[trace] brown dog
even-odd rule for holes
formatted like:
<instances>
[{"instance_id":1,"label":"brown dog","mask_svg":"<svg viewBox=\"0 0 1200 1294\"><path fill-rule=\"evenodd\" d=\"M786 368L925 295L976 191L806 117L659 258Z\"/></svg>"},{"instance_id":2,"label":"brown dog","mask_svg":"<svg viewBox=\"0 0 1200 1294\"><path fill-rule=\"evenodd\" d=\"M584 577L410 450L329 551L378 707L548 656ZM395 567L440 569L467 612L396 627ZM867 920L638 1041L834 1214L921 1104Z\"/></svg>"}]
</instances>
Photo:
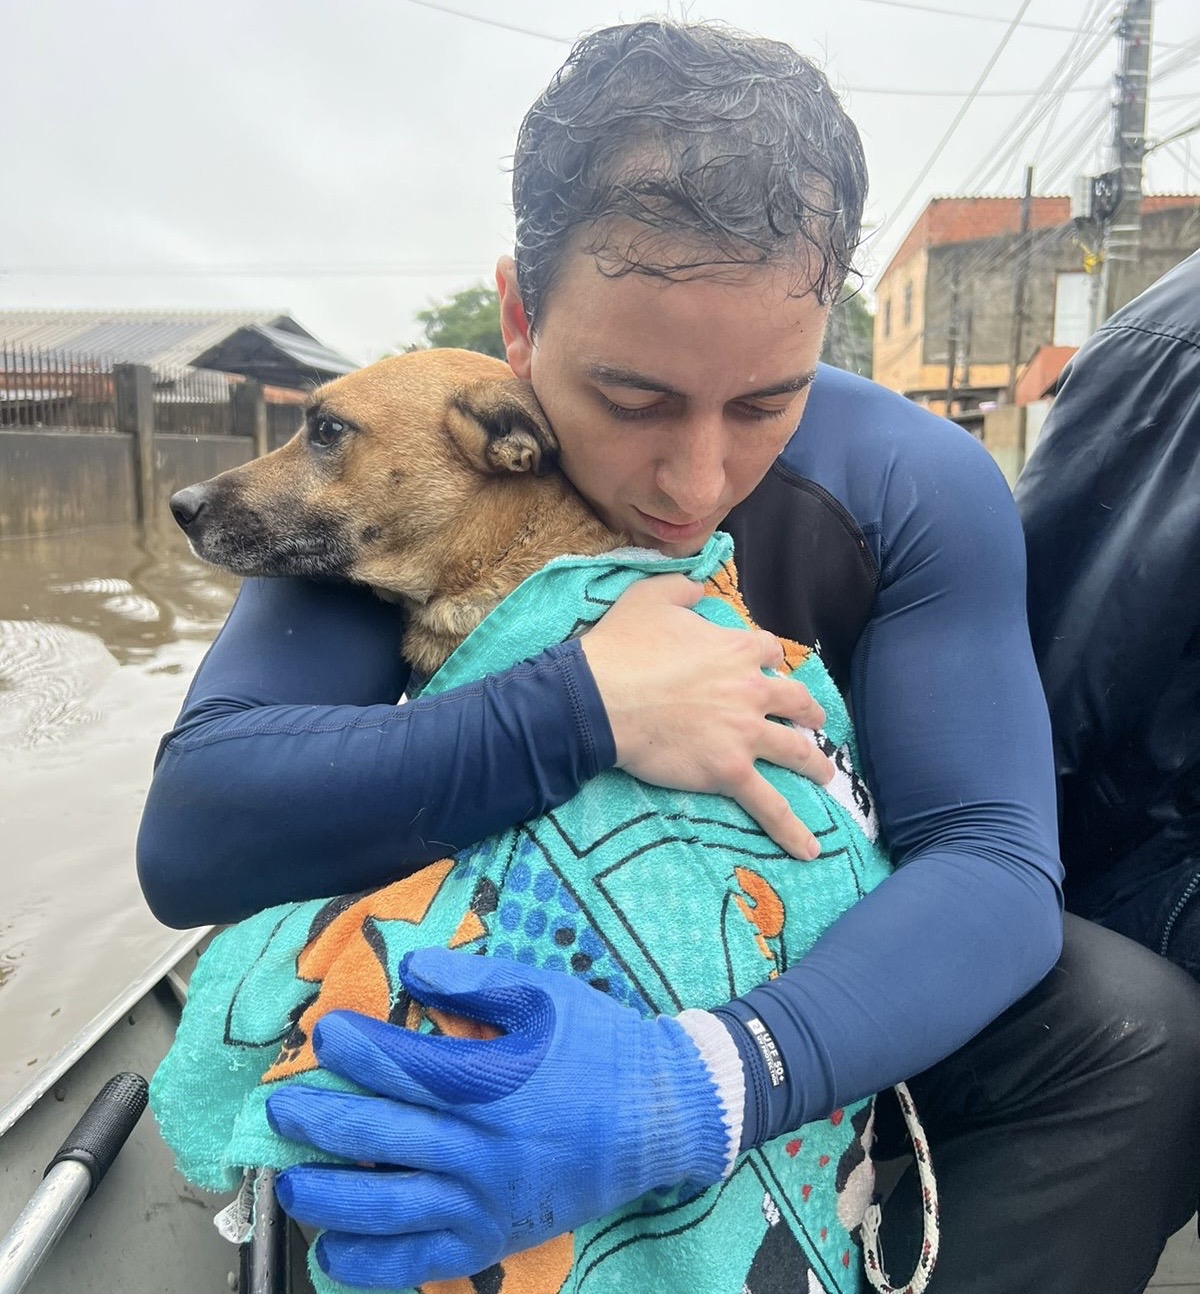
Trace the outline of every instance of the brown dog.
<instances>
[{"instance_id":1,"label":"brown dog","mask_svg":"<svg viewBox=\"0 0 1200 1294\"><path fill-rule=\"evenodd\" d=\"M528 384L515 379L504 362L472 352L445 349L414 352L376 363L317 389L305 410L305 425L286 445L266 456L174 494L169 505L198 557L239 575L339 579L365 584L406 609L403 654L414 667L429 676L504 597L552 558L563 554L596 555L623 542L600 522L554 465L558 443Z\"/></svg>"}]
</instances>

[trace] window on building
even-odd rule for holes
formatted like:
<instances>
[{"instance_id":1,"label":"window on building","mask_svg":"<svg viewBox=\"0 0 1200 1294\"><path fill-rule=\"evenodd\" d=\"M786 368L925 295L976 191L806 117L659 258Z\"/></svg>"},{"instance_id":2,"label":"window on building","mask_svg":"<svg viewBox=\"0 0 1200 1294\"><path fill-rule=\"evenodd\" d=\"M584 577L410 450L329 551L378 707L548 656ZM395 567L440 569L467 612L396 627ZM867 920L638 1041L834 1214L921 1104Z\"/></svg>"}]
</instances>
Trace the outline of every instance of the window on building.
<instances>
[{"instance_id":1,"label":"window on building","mask_svg":"<svg viewBox=\"0 0 1200 1294\"><path fill-rule=\"evenodd\" d=\"M882 305L882 334L885 339L891 336L891 300L885 300Z\"/></svg>"},{"instance_id":2,"label":"window on building","mask_svg":"<svg viewBox=\"0 0 1200 1294\"><path fill-rule=\"evenodd\" d=\"M906 328L911 324L912 320L913 284L910 282L905 285L903 296L903 307L902 316L903 324Z\"/></svg>"}]
</instances>

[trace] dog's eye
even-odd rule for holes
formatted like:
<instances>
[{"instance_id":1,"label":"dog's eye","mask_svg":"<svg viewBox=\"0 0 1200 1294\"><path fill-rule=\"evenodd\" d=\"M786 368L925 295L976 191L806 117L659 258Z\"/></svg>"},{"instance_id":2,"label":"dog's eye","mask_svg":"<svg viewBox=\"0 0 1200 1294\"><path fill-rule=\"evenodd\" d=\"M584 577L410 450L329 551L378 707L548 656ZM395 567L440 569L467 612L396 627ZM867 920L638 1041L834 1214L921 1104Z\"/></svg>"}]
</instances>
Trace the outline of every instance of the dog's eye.
<instances>
[{"instance_id":1,"label":"dog's eye","mask_svg":"<svg viewBox=\"0 0 1200 1294\"><path fill-rule=\"evenodd\" d=\"M313 444L323 447L332 446L347 430L347 424L336 418L329 415L319 415L310 421L309 430L309 439Z\"/></svg>"}]
</instances>

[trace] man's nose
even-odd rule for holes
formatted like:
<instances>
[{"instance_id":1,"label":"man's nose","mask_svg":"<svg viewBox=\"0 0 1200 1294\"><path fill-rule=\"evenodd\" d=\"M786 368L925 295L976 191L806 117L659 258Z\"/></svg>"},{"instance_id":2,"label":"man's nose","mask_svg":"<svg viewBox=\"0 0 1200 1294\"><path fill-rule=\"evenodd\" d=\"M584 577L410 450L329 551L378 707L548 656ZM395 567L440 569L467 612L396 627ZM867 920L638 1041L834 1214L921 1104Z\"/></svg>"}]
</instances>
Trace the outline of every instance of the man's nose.
<instances>
[{"instance_id":1,"label":"man's nose","mask_svg":"<svg viewBox=\"0 0 1200 1294\"><path fill-rule=\"evenodd\" d=\"M681 515L681 519L698 520L711 514L720 504L725 488L726 435L722 425L715 420L692 422L671 439L660 462L657 475L657 486L670 500Z\"/></svg>"}]
</instances>

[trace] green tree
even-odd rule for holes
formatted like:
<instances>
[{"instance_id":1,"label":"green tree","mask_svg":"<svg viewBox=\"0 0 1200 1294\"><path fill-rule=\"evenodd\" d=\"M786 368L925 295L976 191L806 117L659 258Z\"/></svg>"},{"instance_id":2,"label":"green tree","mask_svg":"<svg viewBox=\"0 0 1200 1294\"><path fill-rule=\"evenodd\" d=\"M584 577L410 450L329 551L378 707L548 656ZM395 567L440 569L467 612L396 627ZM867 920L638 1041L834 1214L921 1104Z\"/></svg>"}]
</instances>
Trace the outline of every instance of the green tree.
<instances>
[{"instance_id":1,"label":"green tree","mask_svg":"<svg viewBox=\"0 0 1200 1294\"><path fill-rule=\"evenodd\" d=\"M845 291L831 310L821 358L825 362L836 367L868 377L873 375L873 332L874 316L867 304L862 291Z\"/></svg>"},{"instance_id":2,"label":"green tree","mask_svg":"<svg viewBox=\"0 0 1200 1294\"><path fill-rule=\"evenodd\" d=\"M448 299L415 314L430 347L453 347L475 351L503 359L505 354L499 323L499 304L497 290L481 283L457 292Z\"/></svg>"}]
</instances>

